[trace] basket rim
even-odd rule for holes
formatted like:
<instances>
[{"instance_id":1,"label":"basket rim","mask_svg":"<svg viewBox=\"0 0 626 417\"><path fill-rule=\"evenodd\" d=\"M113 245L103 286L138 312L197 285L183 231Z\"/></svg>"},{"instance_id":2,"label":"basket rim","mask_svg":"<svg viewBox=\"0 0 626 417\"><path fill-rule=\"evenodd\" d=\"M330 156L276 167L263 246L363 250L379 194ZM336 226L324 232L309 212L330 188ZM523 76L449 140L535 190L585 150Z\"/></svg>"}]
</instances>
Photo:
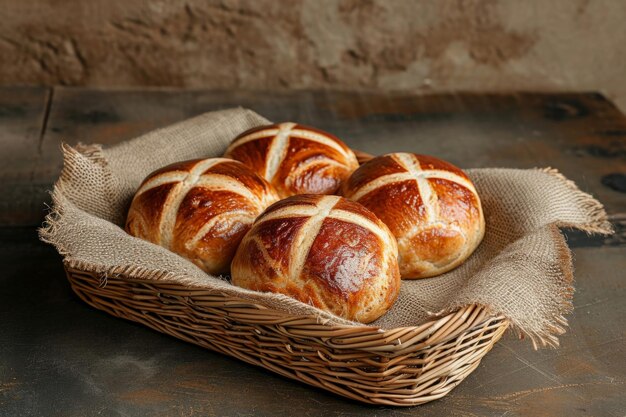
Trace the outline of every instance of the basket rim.
<instances>
[{"instance_id":1,"label":"basket rim","mask_svg":"<svg viewBox=\"0 0 626 417\"><path fill-rule=\"evenodd\" d=\"M304 338L314 339L333 349L352 349L392 356L414 352L433 344L452 339L464 332L487 321L492 321L500 326L508 327L509 323L505 316L493 314L487 307L475 304L468 305L451 312L447 312L417 326L409 326L386 329L364 324L360 326L330 323L325 319L312 315L294 315L287 312L273 309L253 301L223 293L219 290L201 289L163 280L153 280L135 277L128 273L122 274L103 274L72 266L70 260L64 259L63 264L73 290L77 293L75 286L80 286L80 276L87 276L99 281L100 288L111 284L120 285L146 286L161 290L156 292L161 296L184 298L188 300L200 299L204 302L214 302L220 304L234 320L257 324L289 326L291 334Z\"/></svg>"}]
</instances>

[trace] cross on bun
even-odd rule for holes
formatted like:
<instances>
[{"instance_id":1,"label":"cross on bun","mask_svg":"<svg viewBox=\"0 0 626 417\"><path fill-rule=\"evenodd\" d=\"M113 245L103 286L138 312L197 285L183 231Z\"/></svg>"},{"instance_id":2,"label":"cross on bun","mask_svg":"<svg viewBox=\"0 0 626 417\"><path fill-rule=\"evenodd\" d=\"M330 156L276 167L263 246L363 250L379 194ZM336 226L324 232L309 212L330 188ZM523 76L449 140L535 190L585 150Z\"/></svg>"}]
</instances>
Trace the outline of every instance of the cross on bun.
<instances>
[{"instance_id":1,"label":"cross on bun","mask_svg":"<svg viewBox=\"0 0 626 417\"><path fill-rule=\"evenodd\" d=\"M393 304L399 294L400 278L397 261L397 246L394 238L387 227L372 213L361 205L338 196L298 195L280 201L269 207L255 222L240 244L231 266L232 283L248 289L281 293L347 319L368 323L383 315Z\"/></svg>"},{"instance_id":2,"label":"cross on bun","mask_svg":"<svg viewBox=\"0 0 626 417\"><path fill-rule=\"evenodd\" d=\"M222 274L227 272L237 247L257 216L271 204L279 199L274 189L263 179L239 162L223 158L214 158L179 162L160 169L150 174L142 183L134 196L127 216L126 229L129 234L162 246L188 259L205 271L212 274Z\"/></svg>"},{"instance_id":3,"label":"cross on bun","mask_svg":"<svg viewBox=\"0 0 626 417\"><path fill-rule=\"evenodd\" d=\"M357 169L343 185L342 191L344 196L360 203L372 211L386 224L397 239L399 250L401 278L415 279L435 276L455 268L471 255L483 238L485 225L480 199L473 184L463 171L449 163L430 156L407 153L394 153L374 158Z\"/></svg>"},{"instance_id":4,"label":"cross on bun","mask_svg":"<svg viewBox=\"0 0 626 417\"><path fill-rule=\"evenodd\" d=\"M293 123L282 123L250 129L234 139L224 156L242 162L273 185L282 198L298 194L333 194L339 189L340 185L358 166L357 160L351 149L335 136L317 129Z\"/></svg>"}]
</instances>

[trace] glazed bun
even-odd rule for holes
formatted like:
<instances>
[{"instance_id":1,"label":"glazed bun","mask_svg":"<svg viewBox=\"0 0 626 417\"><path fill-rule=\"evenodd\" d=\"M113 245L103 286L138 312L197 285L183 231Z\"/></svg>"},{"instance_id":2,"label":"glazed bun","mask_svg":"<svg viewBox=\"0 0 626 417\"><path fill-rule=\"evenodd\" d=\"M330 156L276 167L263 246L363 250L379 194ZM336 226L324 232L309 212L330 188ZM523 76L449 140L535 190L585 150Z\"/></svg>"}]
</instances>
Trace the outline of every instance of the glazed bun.
<instances>
[{"instance_id":1,"label":"glazed bun","mask_svg":"<svg viewBox=\"0 0 626 417\"><path fill-rule=\"evenodd\" d=\"M337 315L346 319L368 323L379 317L389 309L397 298L400 286L400 279L397 261L397 245L388 228L372 213L359 204L337 196L298 195L280 201L269 207L255 222L251 229L245 236L234 257L231 269L232 283L252 290L281 293Z\"/></svg>"},{"instance_id":2,"label":"glazed bun","mask_svg":"<svg viewBox=\"0 0 626 417\"><path fill-rule=\"evenodd\" d=\"M336 137L320 130L293 123L282 123L250 129L234 139L224 156L240 161L271 183L282 198L298 194L333 194L339 189L340 185L359 165L353 151Z\"/></svg>"},{"instance_id":3,"label":"glazed bun","mask_svg":"<svg viewBox=\"0 0 626 417\"><path fill-rule=\"evenodd\" d=\"M150 174L142 183L134 196L127 216L126 229L129 234L162 246L188 259L205 271L212 274L222 274L228 272L231 260L239 243L258 215L271 204L278 200L277 194L266 181L239 162L222 158L213 158L179 162L160 169Z\"/></svg>"},{"instance_id":4,"label":"glazed bun","mask_svg":"<svg viewBox=\"0 0 626 417\"><path fill-rule=\"evenodd\" d=\"M473 184L463 171L449 163L433 157L408 153L393 153L375 158L361 165L343 185L343 195L362 204L377 215L389 228L397 239L399 249L400 271L403 278L411 279L435 276L455 268L471 255L483 238L485 225L480 199Z\"/></svg>"}]
</instances>

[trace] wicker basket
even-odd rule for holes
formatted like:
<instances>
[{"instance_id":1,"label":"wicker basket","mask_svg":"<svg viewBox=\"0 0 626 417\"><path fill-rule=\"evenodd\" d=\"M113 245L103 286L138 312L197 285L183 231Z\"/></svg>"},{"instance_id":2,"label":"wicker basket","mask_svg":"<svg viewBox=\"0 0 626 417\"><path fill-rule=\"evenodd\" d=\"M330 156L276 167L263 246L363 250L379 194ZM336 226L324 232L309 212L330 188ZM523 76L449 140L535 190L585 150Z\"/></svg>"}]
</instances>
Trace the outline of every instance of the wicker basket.
<instances>
[{"instance_id":1,"label":"wicker basket","mask_svg":"<svg viewBox=\"0 0 626 417\"><path fill-rule=\"evenodd\" d=\"M212 291L187 287L178 283L156 282L121 274L103 276L94 272L77 269L66 262L64 266L73 291L88 304L115 316L141 323L155 330L268 369L286 377L300 381L364 403L399 406L413 406L443 397L475 369L482 358L500 338L509 325L505 318L491 315L483 307L471 306L415 327L404 327L387 330L365 325L358 327L329 324L314 316L296 316L262 306L251 301ZM369 160L372 155L355 150L359 164Z\"/></svg>"},{"instance_id":2,"label":"wicker basket","mask_svg":"<svg viewBox=\"0 0 626 417\"><path fill-rule=\"evenodd\" d=\"M482 307L471 306L416 327L403 327L384 331L372 326L353 327L323 324L315 316L294 316L241 299L213 292L187 288L181 285L135 279L131 276L102 276L72 268L66 263L67 277L75 293L88 304L115 316L141 323L158 331L265 368L282 375L364 403L399 406L417 405L443 397L476 368L482 358L500 338L508 326L506 318L490 316Z\"/></svg>"}]
</instances>

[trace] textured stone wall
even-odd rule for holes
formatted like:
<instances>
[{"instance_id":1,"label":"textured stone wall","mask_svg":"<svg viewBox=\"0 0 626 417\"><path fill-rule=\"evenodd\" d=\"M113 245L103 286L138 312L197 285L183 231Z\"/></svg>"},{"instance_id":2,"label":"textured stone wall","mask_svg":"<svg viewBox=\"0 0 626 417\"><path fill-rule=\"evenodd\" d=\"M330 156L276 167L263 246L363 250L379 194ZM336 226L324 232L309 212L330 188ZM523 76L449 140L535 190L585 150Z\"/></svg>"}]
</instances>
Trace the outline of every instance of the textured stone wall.
<instances>
[{"instance_id":1,"label":"textured stone wall","mask_svg":"<svg viewBox=\"0 0 626 417\"><path fill-rule=\"evenodd\" d=\"M425 91L472 90L491 91L514 90L599 90L626 108L626 0L448 1L358 0L235 0L149 1L117 0L84 1L74 0L5 0L0 8L0 84L25 84L111 86L169 86L260 89L303 88L377 89Z\"/></svg>"}]
</instances>

